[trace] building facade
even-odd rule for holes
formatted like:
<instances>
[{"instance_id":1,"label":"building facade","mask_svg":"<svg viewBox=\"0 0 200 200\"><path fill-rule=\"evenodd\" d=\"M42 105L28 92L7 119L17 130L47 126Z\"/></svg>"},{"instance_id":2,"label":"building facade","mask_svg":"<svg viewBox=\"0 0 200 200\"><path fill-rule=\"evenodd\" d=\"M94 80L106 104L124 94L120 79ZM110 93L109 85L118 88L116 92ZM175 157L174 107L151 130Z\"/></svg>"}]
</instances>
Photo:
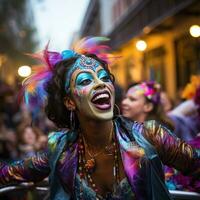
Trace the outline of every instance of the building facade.
<instances>
[{"instance_id":1,"label":"building facade","mask_svg":"<svg viewBox=\"0 0 200 200\"><path fill-rule=\"evenodd\" d=\"M86 12L87 17L84 18L84 23L81 29L81 36L92 35L103 35L110 38L110 44L114 52L122 56L120 60L112 67L112 71L116 76L118 83L125 88L133 82L138 82L144 80L155 80L162 84L163 89L167 91L171 98L176 98L178 91L182 89L190 80L190 76L200 73L200 41L199 37L195 38L190 35L189 30L191 26L195 24L200 25L200 2L196 0L114 0L91 0L88 8L94 11ZM138 50L135 46L140 39L147 45L146 49Z\"/></svg>"}]
</instances>

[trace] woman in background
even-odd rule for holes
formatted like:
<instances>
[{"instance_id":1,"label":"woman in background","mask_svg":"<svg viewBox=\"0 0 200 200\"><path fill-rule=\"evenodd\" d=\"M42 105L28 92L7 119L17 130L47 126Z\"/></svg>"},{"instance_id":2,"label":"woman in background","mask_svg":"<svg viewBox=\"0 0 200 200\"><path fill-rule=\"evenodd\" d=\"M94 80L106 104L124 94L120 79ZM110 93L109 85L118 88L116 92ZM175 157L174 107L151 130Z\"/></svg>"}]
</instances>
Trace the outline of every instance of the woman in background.
<instances>
[{"instance_id":1,"label":"woman in background","mask_svg":"<svg viewBox=\"0 0 200 200\"><path fill-rule=\"evenodd\" d=\"M154 81L149 81L145 82L139 83L129 88L124 99L122 101L122 115L134 121L142 122L150 120L155 120L160 123L172 130L174 129L174 125L172 120L168 117L164 111L163 107L161 103L161 95L160 97L161 88L159 84Z\"/></svg>"},{"instance_id":2,"label":"woman in background","mask_svg":"<svg viewBox=\"0 0 200 200\"><path fill-rule=\"evenodd\" d=\"M47 136L44 135L44 134L39 128L28 125L22 123L22 124L18 126L17 134L18 136L19 154L21 155L19 155L21 159L28 158L31 156L37 155L36 154L36 152L43 150L47 147Z\"/></svg>"}]
</instances>

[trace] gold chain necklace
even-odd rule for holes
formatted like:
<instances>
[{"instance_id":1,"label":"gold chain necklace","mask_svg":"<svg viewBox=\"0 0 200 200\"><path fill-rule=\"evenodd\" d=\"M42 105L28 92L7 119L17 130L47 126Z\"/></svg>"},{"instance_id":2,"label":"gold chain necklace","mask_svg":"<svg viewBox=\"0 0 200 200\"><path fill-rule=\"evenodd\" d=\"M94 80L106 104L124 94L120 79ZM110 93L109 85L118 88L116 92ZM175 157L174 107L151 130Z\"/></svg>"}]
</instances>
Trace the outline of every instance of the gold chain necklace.
<instances>
[{"instance_id":1,"label":"gold chain necklace","mask_svg":"<svg viewBox=\"0 0 200 200\"><path fill-rule=\"evenodd\" d=\"M92 171L87 169L86 165L85 154L85 150L84 146L83 137L80 137L78 143L78 147L79 157L78 161L79 163L78 172L80 176L81 181L81 183L83 179L86 178L88 182L96 193L96 199L99 199L98 196L99 189L95 183L92 177ZM119 148L117 144L116 137L117 136L113 135L114 140L113 138L114 153L112 154L114 158L113 173L114 182L113 185L113 192L115 193L117 190L117 185L119 184L120 180L119 165L118 148ZM82 200L83 198L83 189L84 188L80 187L80 199ZM81 184L82 186L82 183Z\"/></svg>"},{"instance_id":2,"label":"gold chain necklace","mask_svg":"<svg viewBox=\"0 0 200 200\"><path fill-rule=\"evenodd\" d=\"M105 152L109 152L111 148L109 148L110 142L112 141L113 133L113 122L112 125L109 135L109 138L108 145L107 145L102 149L99 151L95 153L91 152L91 149L90 151L89 146L86 141L84 137L83 136L83 141L85 145L86 148L85 148L87 152L90 157L91 158L87 160L85 164L85 166L87 169L88 170L92 172L92 170L93 172L96 166L96 162L95 158L100 155L104 152L107 151ZM109 154L107 155L111 155L113 154Z\"/></svg>"}]
</instances>

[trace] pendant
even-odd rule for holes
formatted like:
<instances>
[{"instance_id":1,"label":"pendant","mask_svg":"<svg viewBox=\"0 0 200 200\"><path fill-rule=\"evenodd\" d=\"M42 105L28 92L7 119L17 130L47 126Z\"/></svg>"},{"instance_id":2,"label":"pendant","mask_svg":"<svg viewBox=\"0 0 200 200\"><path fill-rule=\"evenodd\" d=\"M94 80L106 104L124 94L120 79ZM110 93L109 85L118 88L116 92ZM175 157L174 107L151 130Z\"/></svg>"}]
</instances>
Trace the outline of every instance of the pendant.
<instances>
[{"instance_id":1,"label":"pendant","mask_svg":"<svg viewBox=\"0 0 200 200\"><path fill-rule=\"evenodd\" d=\"M88 159L85 164L86 171L87 169L89 172L93 172L95 168L96 164L96 162L94 158L90 158L92 159Z\"/></svg>"},{"instance_id":2,"label":"pendant","mask_svg":"<svg viewBox=\"0 0 200 200\"><path fill-rule=\"evenodd\" d=\"M114 153L115 147L113 143L112 145L108 146L105 147L105 153L110 156L112 156Z\"/></svg>"}]
</instances>

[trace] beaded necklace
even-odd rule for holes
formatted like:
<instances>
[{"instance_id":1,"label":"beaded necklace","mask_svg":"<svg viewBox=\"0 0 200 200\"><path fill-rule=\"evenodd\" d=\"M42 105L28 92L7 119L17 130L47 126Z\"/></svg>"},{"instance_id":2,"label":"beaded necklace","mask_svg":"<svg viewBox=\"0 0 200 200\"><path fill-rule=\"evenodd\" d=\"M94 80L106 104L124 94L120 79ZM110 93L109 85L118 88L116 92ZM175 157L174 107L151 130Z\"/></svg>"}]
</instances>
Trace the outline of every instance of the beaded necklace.
<instances>
[{"instance_id":1,"label":"beaded necklace","mask_svg":"<svg viewBox=\"0 0 200 200\"><path fill-rule=\"evenodd\" d=\"M106 152L106 154L111 155L112 155L111 152L112 151L114 146L112 145L114 144L110 145L110 142L112 142L113 134L113 123L109 134L108 144L103 148L99 151L95 153L90 149L88 143L87 144L86 140L82 134L82 137L83 141L85 149L85 150L88 154L90 157L91 158L87 160L85 166L86 167L88 171L92 171L95 170L96 164L96 157Z\"/></svg>"},{"instance_id":2,"label":"beaded necklace","mask_svg":"<svg viewBox=\"0 0 200 200\"><path fill-rule=\"evenodd\" d=\"M92 177L92 173L93 173L95 169L91 170L88 168L87 164L85 157L85 147L84 143L83 136L80 135L78 143L78 151L79 155L78 164L79 164L78 171L80 178L81 182L84 179L86 179L88 183L96 193L98 197L98 194L99 190L94 181ZM118 152L117 147L118 149L116 138L114 134L112 145L113 148L109 148L113 150L113 154L109 154L107 155L112 155L114 156L113 173L113 177L114 181L113 186L113 192L116 193L116 190L118 185L120 181L119 168L119 161ZM83 199L83 192L81 187L80 190L80 199ZM100 198L96 197L97 200ZM106 145L105 149L107 147ZM106 149L105 150L106 152ZM81 184L82 186L82 183Z\"/></svg>"}]
</instances>

